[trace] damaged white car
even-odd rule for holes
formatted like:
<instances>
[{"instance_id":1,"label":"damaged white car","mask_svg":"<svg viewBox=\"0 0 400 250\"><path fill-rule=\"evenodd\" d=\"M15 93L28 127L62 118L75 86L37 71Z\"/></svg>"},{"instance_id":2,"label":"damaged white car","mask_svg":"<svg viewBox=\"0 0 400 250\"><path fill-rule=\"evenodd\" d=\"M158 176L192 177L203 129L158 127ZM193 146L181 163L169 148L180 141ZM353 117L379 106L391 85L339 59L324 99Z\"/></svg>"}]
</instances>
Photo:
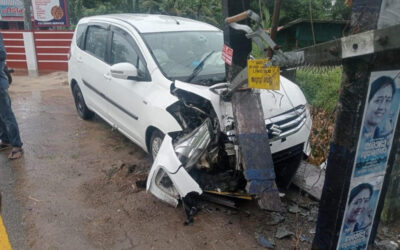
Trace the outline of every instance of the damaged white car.
<instances>
[{"instance_id":1,"label":"damaged white car","mask_svg":"<svg viewBox=\"0 0 400 250\"><path fill-rule=\"evenodd\" d=\"M234 192L241 192L245 191L246 181L243 176L238 145L235 136L235 124L230 99L223 96L228 88L225 77L225 62L220 58L223 45L223 32L217 28L208 24L184 18L160 15L118 14L83 18L78 24L71 46L68 77L78 113L84 119L92 118L93 113L97 114L154 157L154 162L147 180L147 189L157 197L175 207L181 199L191 194L201 195L203 191ZM278 183L285 185L294 173L304 156L309 154L308 142L311 126L311 120L305 97L297 85L281 76L281 90L277 91L259 90Z\"/></svg>"}]
</instances>

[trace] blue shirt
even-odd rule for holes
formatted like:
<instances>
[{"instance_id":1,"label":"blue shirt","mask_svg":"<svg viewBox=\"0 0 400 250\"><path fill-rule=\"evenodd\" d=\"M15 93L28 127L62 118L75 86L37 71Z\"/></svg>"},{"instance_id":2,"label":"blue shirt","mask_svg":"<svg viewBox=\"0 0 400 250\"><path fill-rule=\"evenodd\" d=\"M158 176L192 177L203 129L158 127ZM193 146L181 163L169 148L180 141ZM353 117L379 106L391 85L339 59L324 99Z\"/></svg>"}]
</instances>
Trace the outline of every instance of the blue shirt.
<instances>
[{"instance_id":1,"label":"blue shirt","mask_svg":"<svg viewBox=\"0 0 400 250\"><path fill-rule=\"evenodd\" d=\"M0 32L0 88L2 88L7 89L9 86L9 82L7 77L4 71L5 62L6 58L6 52L3 40L2 34Z\"/></svg>"}]
</instances>

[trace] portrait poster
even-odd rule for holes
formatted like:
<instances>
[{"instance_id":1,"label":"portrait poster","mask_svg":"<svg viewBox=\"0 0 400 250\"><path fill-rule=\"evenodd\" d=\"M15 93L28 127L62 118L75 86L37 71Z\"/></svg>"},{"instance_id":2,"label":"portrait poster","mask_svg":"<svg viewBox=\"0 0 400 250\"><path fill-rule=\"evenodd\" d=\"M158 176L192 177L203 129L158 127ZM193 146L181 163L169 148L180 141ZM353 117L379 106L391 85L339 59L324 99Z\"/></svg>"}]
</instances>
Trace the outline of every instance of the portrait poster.
<instances>
[{"instance_id":1,"label":"portrait poster","mask_svg":"<svg viewBox=\"0 0 400 250\"><path fill-rule=\"evenodd\" d=\"M357 151L354 170L353 177L358 177L370 174L381 173L385 172L389 155L394 137L394 132L398 118L400 101L400 71L382 71L380 72L372 72L370 78L370 84L365 107L363 119Z\"/></svg>"},{"instance_id":2,"label":"portrait poster","mask_svg":"<svg viewBox=\"0 0 400 250\"><path fill-rule=\"evenodd\" d=\"M354 249L366 249L370 236L372 223L374 219L384 178L397 124L399 114L400 98L400 70L394 71L386 71L372 72L369 81L368 93L366 99L362 124L354 164L346 206L344 214L337 249L341 250Z\"/></svg>"},{"instance_id":3,"label":"portrait poster","mask_svg":"<svg viewBox=\"0 0 400 250\"><path fill-rule=\"evenodd\" d=\"M384 176L379 175L377 176L372 176L360 178L359 181L351 184L350 190L341 231L338 247L337 249L343 250L358 249L367 249L368 241L370 236L372 225L374 220L375 214L379 199L380 192L384 181Z\"/></svg>"},{"instance_id":4,"label":"portrait poster","mask_svg":"<svg viewBox=\"0 0 400 250\"><path fill-rule=\"evenodd\" d=\"M34 21L34 25L40 27L46 27L65 26L69 26L69 21L68 17L66 0L32 0L33 11Z\"/></svg>"}]
</instances>

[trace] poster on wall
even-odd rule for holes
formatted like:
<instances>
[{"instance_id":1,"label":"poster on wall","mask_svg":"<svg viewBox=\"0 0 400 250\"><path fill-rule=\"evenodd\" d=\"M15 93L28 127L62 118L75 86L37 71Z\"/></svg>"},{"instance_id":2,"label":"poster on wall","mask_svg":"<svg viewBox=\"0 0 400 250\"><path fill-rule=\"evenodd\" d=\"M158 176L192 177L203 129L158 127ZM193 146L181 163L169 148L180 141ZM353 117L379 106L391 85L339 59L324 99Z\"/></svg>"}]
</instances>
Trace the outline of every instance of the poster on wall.
<instances>
[{"instance_id":1,"label":"poster on wall","mask_svg":"<svg viewBox=\"0 0 400 250\"><path fill-rule=\"evenodd\" d=\"M338 249L344 250L357 249L367 249L368 241L375 213L379 199L379 195L383 184L384 176L379 175L377 176L370 176L367 178L362 178L357 182L351 184L349 196L342 226L341 235Z\"/></svg>"},{"instance_id":2,"label":"poster on wall","mask_svg":"<svg viewBox=\"0 0 400 250\"><path fill-rule=\"evenodd\" d=\"M0 20L5 21L23 21L23 9L24 11L23 2L20 0L0 0Z\"/></svg>"},{"instance_id":3,"label":"poster on wall","mask_svg":"<svg viewBox=\"0 0 400 250\"><path fill-rule=\"evenodd\" d=\"M67 11L67 7L66 0L32 0L33 11L34 19L34 25L38 27L46 27L65 26L69 26Z\"/></svg>"},{"instance_id":4,"label":"poster on wall","mask_svg":"<svg viewBox=\"0 0 400 250\"><path fill-rule=\"evenodd\" d=\"M351 181L345 210L337 248L341 250L354 249L366 249L370 236L372 223L374 219L384 179L399 114L400 100L400 70L394 71L386 71L372 72L369 81L369 87L359 139Z\"/></svg>"},{"instance_id":5,"label":"poster on wall","mask_svg":"<svg viewBox=\"0 0 400 250\"><path fill-rule=\"evenodd\" d=\"M394 131L398 118L400 99L400 71L384 71L382 72L372 72L370 79L370 83L361 131L359 140L353 177L354 178L370 174L381 173L385 172L388 159L394 135Z\"/></svg>"}]
</instances>

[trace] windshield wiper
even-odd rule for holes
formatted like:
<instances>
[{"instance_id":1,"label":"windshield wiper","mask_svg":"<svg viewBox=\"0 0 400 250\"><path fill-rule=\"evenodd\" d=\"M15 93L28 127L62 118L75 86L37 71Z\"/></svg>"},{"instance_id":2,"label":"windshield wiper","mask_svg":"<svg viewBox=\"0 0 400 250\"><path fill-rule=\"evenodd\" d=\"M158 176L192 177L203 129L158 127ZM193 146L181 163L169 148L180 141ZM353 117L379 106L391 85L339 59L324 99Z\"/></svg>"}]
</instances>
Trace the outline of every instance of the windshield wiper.
<instances>
[{"instance_id":1,"label":"windshield wiper","mask_svg":"<svg viewBox=\"0 0 400 250\"><path fill-rule=\"evenodd\" d=\"M205 62L211 55L215 53L215 51L211 51L206 57L204 57L202 61L196 66L191 74L187 79L187 80L185 81L190 83L202 70Z\"/></svg>"}]
</instances>

